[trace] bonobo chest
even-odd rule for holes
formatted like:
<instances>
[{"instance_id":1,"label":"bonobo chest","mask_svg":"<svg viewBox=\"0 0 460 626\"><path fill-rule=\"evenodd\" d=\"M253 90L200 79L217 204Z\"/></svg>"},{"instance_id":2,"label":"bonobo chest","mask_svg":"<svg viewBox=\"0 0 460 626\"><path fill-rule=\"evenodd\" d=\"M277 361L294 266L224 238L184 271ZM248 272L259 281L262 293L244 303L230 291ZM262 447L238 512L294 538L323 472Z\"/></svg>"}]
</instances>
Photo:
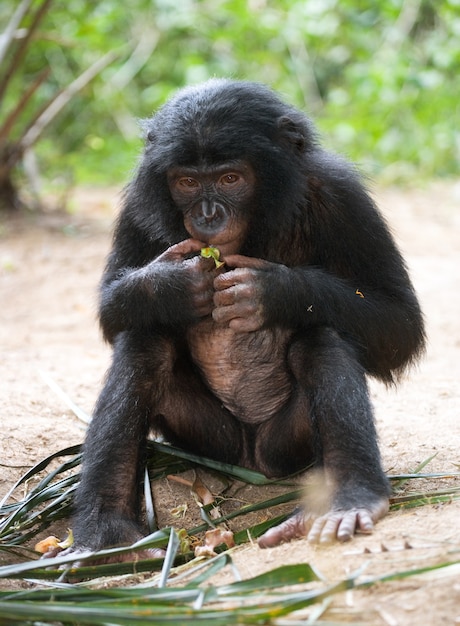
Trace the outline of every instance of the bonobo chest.
<instances>
[{"instance_id":1,"label":"bonobo chest","mask_svg":"<svg viewBox=\"0 0 460 626\"><path fill-rule=\"evenodd\" d=\"M187 337L191 358L199 368L207 385L233 415L242 421L250 423L259 423L271 418L288 400L291 390L291 377L287 362L291 332L279 328L262 330L249 333L237 333L225 326L216 324L211 318L206 318L189 329Z\"/></svg>"}]
</instances>

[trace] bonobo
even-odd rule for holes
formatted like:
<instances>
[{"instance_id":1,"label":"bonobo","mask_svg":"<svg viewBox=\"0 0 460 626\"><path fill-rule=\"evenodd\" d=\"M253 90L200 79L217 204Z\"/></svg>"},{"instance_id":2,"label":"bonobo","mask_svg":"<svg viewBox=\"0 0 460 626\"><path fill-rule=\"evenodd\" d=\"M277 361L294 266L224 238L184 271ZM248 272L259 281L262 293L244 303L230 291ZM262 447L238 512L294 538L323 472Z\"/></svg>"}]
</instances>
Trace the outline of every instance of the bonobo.
<instances>
[{"instance_id":1,"label":"bonobo","mask_svg":"<svg viewBox=\"0 0 460 626\"><path fill-rule=\"evenodd\" d=\"M75 551L132 543L143 535L138 508L138 492L147 435L161 435L165 440L188 451L278 477L300 472L313 463L320 467L330 497L326 509L309 518L307 506L259 538L263 548L306 534L311 542L345 541L357 531L368 532L388 510L389 484L382 469L366 375L391 383L424 351L423 318L403 260L384 221L364 187L354 167L320 147L312 123L301 112L283 102L269 89L259 84L219 79L181 90L145 124L146 146L137 171L126 189L100 291L100 322L105 339L113 345L113 361L86 437L81 481L76 496L74 520ZM201 248L215 246L225 264L217 269L213 259L201 257Z\"/></svg>"}]
</instances>

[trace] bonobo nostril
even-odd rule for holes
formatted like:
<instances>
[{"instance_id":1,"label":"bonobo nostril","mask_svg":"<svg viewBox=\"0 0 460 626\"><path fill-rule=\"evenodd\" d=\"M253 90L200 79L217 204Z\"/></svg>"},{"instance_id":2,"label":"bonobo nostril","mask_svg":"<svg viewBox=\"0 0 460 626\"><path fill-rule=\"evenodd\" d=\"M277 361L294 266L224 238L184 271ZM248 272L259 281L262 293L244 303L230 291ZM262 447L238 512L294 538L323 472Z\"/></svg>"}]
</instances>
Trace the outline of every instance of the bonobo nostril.
<instances>
[{"instance_id":1,"label":"bonobo nostril","mask_svg":"<svg viewBox=\"0 0 460 626\"><path fill-rule=\"evenodd\" d=\"M203 199L201 205L202 216L207 224L215 220L222 218L225 214L225 209L221 203L207 199Z\"/></svg>"},{"instance_id":2,"label":"bonobo nostril","mask_svg":"<svg viewBox=\"0 0 460 626\"><path fill-rule=\"evenodd\" d=\"M215 217L216 211L215 203L211 202L207 199L203 199L202 202L201 208L203 216L207 222L211 221Z\"/></svg>"}]
</instances>

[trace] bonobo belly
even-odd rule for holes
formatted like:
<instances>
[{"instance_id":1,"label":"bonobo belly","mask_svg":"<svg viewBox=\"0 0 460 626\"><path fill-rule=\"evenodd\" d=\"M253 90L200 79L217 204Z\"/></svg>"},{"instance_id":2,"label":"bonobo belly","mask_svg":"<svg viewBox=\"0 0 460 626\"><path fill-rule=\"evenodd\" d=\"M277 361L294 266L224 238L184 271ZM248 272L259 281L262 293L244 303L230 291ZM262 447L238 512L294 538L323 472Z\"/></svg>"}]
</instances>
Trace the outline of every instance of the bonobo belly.
<instances>
[{"instance_id":1,"label":"bonobo belly","mask_svg":"<svg viewBox=\"0 0 460 626\"><path fill-rule=\"evenodd\" d=\"M255 424L268 420L287 402L291 394L293 382L287 363L288 347L292 333L279 328L263 330L249 333L236 333L229 328L218 325L211 319L207 318L192 327L188 332L187 338L192 359L199 366L206 384L232 414L243 422Z\"/></svg>"}]
</instances>

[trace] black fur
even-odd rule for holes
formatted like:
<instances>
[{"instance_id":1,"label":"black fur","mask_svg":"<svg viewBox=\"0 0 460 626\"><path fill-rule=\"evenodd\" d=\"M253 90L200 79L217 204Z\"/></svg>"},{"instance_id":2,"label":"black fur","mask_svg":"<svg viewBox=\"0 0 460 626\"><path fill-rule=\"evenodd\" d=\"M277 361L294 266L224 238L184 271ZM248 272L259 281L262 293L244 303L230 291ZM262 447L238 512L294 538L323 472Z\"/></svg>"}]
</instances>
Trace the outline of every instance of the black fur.
<instances>
[{"instance_id":1,"label":"black fur","mask_svg":"<svg viewBox=\"0 0 460 626\"><path fill-rule=\"evenodd\" d=\"M313 461L323 465L336 483L332 509L372 506L375 501L388 496L388 485L382 470L365 377L366 373L391 384L424 350L424 329L420 309L404 264L387 227L352 165L321 149L310 120L263 85L215 79L203 85L183 89L144 125L146 146L136 174L127 188L101 287L100 321L105 338L114 345L113 363L96 408L85 445L83 477L77 495L74 528L76 548L95 548L134 540L139 534L136 494L144 442L150 428L181 447L228 462L243 464L277 476L299 471ZM223 402L195 358L188 333L198 322L190 296L191 278L178 267L154 261L172 245L189 238L180 209L174 205L166 177L172 167L193 165L204 168L235 160L247 162L255 172L256 184L250 209L249 230L239 254L270 261L254 274L254 290L264 317L260 332L239 333L225 349L243 355L234 399ZM273 397L262 398L264 388L274 390ZM267 335L275 341L267 351Z\"/></svg>"}]
</instances>

